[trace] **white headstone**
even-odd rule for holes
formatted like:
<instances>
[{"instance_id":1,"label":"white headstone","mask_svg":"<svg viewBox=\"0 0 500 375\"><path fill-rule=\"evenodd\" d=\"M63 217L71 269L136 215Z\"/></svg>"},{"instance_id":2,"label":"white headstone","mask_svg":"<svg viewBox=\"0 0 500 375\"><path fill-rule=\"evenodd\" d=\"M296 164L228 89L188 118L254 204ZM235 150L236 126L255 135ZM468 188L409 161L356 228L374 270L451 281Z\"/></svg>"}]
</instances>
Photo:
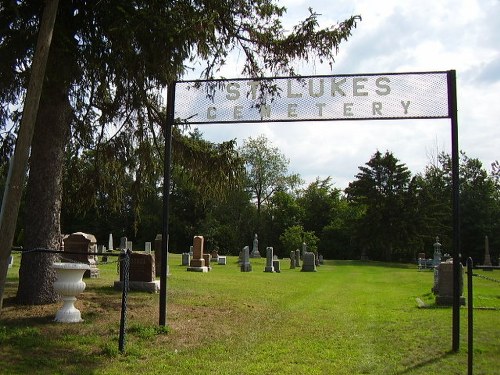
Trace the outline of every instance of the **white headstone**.
<instances>
[{"instance_id":1,"label":"white headstone","mask_svg":"<svg viewBox=\"0 0 500 375\"><path fill-rule=\"evenodd\" d=\"M108 248L109 250L113 250L114 248L113 241L113 237L111 232L109 235L108 244Z\"/></svg>"},{"instance_id":2,"label":"white headstone","mask_svg":"<svg viewBox=\"0 0 500 375\"><path fill-rule=\"evenodd\" d=\"M274 272L273 259L273 247L267 247L266 250L266 264L264 272L269 272L273 273Z\"/></svg>"},{"instance_id":3,"label":"white headstone","mask_svg":"<svg viewBox=\"0 0 500 375\"><path fill-rule=\"evenodd\" d=\"M151 242L145 242L145 253L147 254L151 254L151 244L152 246Z\"/></svg>"}]
</instances>

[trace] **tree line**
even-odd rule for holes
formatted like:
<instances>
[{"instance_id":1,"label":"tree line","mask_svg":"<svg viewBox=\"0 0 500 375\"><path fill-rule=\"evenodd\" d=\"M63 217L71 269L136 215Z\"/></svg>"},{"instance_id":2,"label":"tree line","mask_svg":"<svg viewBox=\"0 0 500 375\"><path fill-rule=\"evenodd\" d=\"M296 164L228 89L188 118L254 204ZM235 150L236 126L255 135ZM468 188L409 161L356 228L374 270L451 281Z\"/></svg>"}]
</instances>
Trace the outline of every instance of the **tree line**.
<instances>
[{"instance_id":1,"label":"tree line","mask_svg":"<svg viewBox=\"0 0 500 375\"><path fill-rule=\"evenodd\" d=\"M170 218L170 251L178 253L188 251L194 235L204 235L208 251L217 250L222 254L237 255L244 245L251 245L254 234L258 233L261 250L272 245L276 254L283 258L305 242L310 250L320 253L327 259L359 259L362 254L373 260L395 261L413 261L421 251L432 257L433 245L438 235L444 252L452 253L451 161L449 155L440 153L427 165L422 173L414 174L391 152L376 151L364 165L359 167L354 179L345 190L335 188L332 176L304 185L300 175L288 173L288 158L263 135L247 138L239 148L234 141L217 144L205 140L198 129L190 130L177 127L176 138L185 144L181 149L211 157L202 168L191 168L180 162L179 155L173 154ZM135 162L140 156L114 154L108 163L98 163L96 152L76 152L68 146L63 177L64 197L61 210L62 233L82 231L94 234L105 245L110 232L116 238L124 235L133 241L137 250L143 249L144 242L152 241L162 228L162 153L147 149L153 174L138 170ZM461 153L460 167L461 257L471 257L477 262L482 262L484 255L484 236L489 236L491 258L497 260L500 242L495 235L500 229L500 198L498 162L493 163L489 173L480 161ZM23 224L18 229L17 243L23 245ZM222 158L224 166L216 165ZM233 183L225 183L229 176Z\"/></svg>"},{"instance_id":2,"label":"tree line","mask_svg":"<svg viewBox=\"0 0 500 375\"><path fill-rule=\"evenodd\" d=\"M31 149L28 178L16 238L26 248L59 248L62 234L80 230L92 233L104 244L109 233L127 236L137 244L152 240L161 227L161 198L166 116L163 94L170 83L181 78L195 66L201 66L200 78L213 79L234 50L243 55L240 75L254 78L297 74L294 63L319 61L333 64L340 45L350 37L362 17L355 15L331 26L319 27L319 14L313 11L289 30L282 23L286 9L273 0L200 2L129 1L118 0L111 2L60 2L53 34ZM420 176L414 176L390 153L374 154L345 191L334 189L332 179L318 180L303 188L299 176L287 174L287 159L262 138L251 139L239 149L234 140L217 144L206 141L198 131L184 128L181 120L174 130L172 140L171 228L170 250L184 252L195 234L204 234L209 248L234 254L258 233L261 246L274 246L281 257L304 241L328 258L356 258L364 251L373 259L408 259L418 250L427 249L427 241L439 234L445 248L449 247L451 213L449 156L443 155ZM20 118L44 1L0 2L0 167L2 176L6 176ZM490 234L493 249L498 245L493 233L498 232L498 162L494 173L488 175L478 161L462 155L462 182L463 254L478 253L482 242L475 237ZM22 256L17 302L29 304L51 303L59 298L51 286L56 275L50 266L56 257L50 254ZM0 266L4 263L5 249L0 249ZM267 155L270 164L264 165L261 155ZM0 284L0 308L3 288Z\"/></svg>"}]
</instances>

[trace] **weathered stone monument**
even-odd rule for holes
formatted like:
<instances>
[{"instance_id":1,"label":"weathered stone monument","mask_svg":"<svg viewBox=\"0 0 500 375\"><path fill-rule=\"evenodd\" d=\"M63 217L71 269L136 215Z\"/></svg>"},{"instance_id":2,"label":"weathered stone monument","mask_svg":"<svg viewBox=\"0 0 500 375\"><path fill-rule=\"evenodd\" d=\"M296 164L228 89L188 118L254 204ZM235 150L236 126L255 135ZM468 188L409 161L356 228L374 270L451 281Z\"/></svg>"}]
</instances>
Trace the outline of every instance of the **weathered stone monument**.
<instances>
[{"instance_id":1,"label":"weathered stone monument","mask_svg":"<svg viewBox=\"0 0 500 375\"><path fill-rule=\"evenodd\" d=\"M224 256L219 255L217 259L217 264L220 265L226 265L227 263L227 258L228 257Z\"/></svg>"},{"instance_id":2,"label":"weathered stone monument","mask_svg":"<svg viewBox=\"0 0 500 375\"><path fill-rule=\"evenodd\" d=\"M14 261L14 259L12 255L9 255L8 262L8 268L12 268Z\"/></svg>"},{"instance_id":3,"label":"weathered stone monument","mask_svg":"<svg viewBox=\"0 0 500 375\"><path fill-rule=\"evenodd\" d=\"M194 236L193 241L193 256L187 269L187 271L198 272L208 272L208 268L205 264L205 260L203 256L204 239L203 236Z\"/></svg>"},{"instance_id":4,"label":"weathered stone monument","mask_svg":"<svg viewBox=\"0 0 500 375\"><path fill-rule=\"evenodd\" d=\"M301 257L300 255L300 251L301 250L297 249L295 251L295 264L297 268L301 266L300 261Z\"/></svg>"},{"instance_id":5,"label":"weathered stone monument","mask_svg":"<svg viewBox=\"0 0 500 375\"><path fill-rule=\"evenodd\" d=\"M485 249L483 265L486 266L491 267L492 265L489 249L489 241L488 236L485 236L485 240L484 241L485 245ZM493 271L493 269L491 268L484 268L484 270Z\"/></svg>"},{"instance_id":6,"label":"weathered stone monument","mask_svg":"<svg viewBox=\"0 0 500 375\"><path fill-rule=\"evenodd\" d=\"M160 288L159 280L155 280L155 260L152 254L135 253L131 251L130 255L129 272L129 289L131 290L144 291L153 293L157 293ZM115 289L121 290L123 288L124 272L123 274L124 268L120 262L120 281L115 281L114 285Z\"/></svg>"},{"instance_id":7,"label":"weathered stone monument","mask_svg":"<svg viewBox=\"0 0 500 375\"><path fill-rule=\"evenodd\" d=\"M324 263L324 258L322 254L321 253L318 257L318 260L319 264L323 265Z\"/></svg>"},{"instance_id":8,"label":"weathered stone monument","mask_svg":"<svg viewBox=\"0 0 500 375\"><path fill-rule=\"evenodd\" d=\"M436 294L436 298L435 300L437 305L453 305L453 278L453 262L451 258L449 261L440 263L437 268L437 285L433 289L434 294ZM464 271L463 266L459 263L460 271L459 287L460 303L461 305L465 305L465 299L462 295L463 291L463 277Z\"/></svg>"},{"instance_id":9,"label":"weathered stone monument","mask_svg":"<svg viewBox=\"0 0 500 375\"><path fill-rule=\"evenodd\" d=\"M242 254L242 259L240 268L241 272L248 272L252 271L252 266L250 262L249 250L249 246L245 246L243 249Z\"/></svg>"},{"instance_id":10,"label":"weathered stone monument","mask_svg":"<svg viewBox=\"0 0 500 375\"><path fill-rule=\"evenodd\" d=\"M252 251L250 255L251 258L261 258L261 255L258 248L258 236L256 233L254 236Z\"/></svg>"},{"instance_id":11,"label":"weathered stone monument","mask_svg":"<svg viewBox=\"0 0 500 375\"><path fill-rule=\"evenodd\" d=\"M301 271L304 272L315 272L317 271L316 267L315 254L314 252L305 252L304 254L303 263Z\"/></svg>"},{"instance_id":12,"label":"weathered stone monument","mask_svg":"<svg viewBox=\"0 0 500 375\"><path fill-rule=\"evenodd\" d=\"M110 233L108 239L108 250L113 250L114 248L113 240L113 236L112 233Z\"/></svg>"},{"instance_id":13,"label":"weathered stone monument","mask_svg":"<svg viewBox=\"0 0 500 375\"><path fill-rule=\"evenodd\" d=\"M436 237L436 241L433 246L434 246L434 252L432 265L434 267L438 266L441 262L441 255L442 257L441 250L441 243L439 243L439 237Z\"/></svg>"},{"instance_id":14,"label":"weathered stone monument","mask_svg":"<svg viewBox=\"0 0 500 375\"><path fill-rule=\"evenodd\" d=\"M97 267L97 242L94 235L80 232L77 232L63 237L64 251L69 253L64 255L65 258L73 260L75 262L89 265L89 269L84 272L84 277L97 278L99 275L99 270Z\"/></svg>"},{"instance_id":15,"label":"weathered stone monument","mask_svg":"<svg viewBox=\"0 0 500 375\"><path fill-rule=\"evenodd\" d=\"M290 269L295 269L296 264L295 259L295 251L291 251L290 254Z\"/></svg>"},{"instance_id":16,"label":"weathered stone monument","mask_svg":"<svg viewBox=\"0 0 500 375\"><path fill-rule=\"evenodd\" d=\"M275 273L279 273L281 272L280 265L280 260L278 259L273 259L273 263L274 271Z\"/></svg>"},{"instance_id":17,"label":"weathered stone monument","mask_svg":"<svg viewBox=\"0 0 500 375\"><path fill-rule=\"evenodd\" d=\"M191 257L190 253L182 253L182 261L181 265L184 266L189 266L190 264Z\"/></svg>"},{"instance_id":18,"label":"weathered stone monument","mask_svg":"<svg viewBox=\"0 0 500 375\"><path fill-rule=\"evenodd\" d=\"M274 273L273 258L273 247L267 247L266 250L266 265L264 271L265 272L267 272Z\"/></svg>"},{"instance_id":19,"label":"weathered stone monument","mask_svg":"<svg viewBox=\"0 0 500 375\"><path fill-rule=\"evenodd\" d=\"M145 242L145 253L147 254L151 254L151 244L152 246L151 242Z\"/></svg>"},{"instance_id":20,"label":"weathered stone monument","mask_svg":"<svg viewBox=\"0 0 500 375\"><path fill-rule=\"evenodd\" d=\"M119 248L120 250L124 250L127 249L127 241L128 243L127 237L121 237L120 239L120 243Z\"/></svg>"}]
</instances>

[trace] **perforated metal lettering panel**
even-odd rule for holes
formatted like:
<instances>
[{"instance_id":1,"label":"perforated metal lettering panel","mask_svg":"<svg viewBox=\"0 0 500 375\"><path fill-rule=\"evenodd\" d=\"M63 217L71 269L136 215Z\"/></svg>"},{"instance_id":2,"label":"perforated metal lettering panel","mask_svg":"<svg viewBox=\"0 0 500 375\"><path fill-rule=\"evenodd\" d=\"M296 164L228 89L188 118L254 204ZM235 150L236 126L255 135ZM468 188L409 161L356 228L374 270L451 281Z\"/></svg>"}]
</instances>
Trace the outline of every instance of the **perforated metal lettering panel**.
<instances>
[{"instance_id":1,"label":"perforated metal lettering panel","mask_svg":"<svg viewBox=\"0 0 500 375\"><path fill-rule=\"evenodd\" d=\"M398 73L293 77L268 78L259 80L239 79L204 81L180 81L175 84L175 117L187 123L196 124L258 122L295 121L355 120L370 119L449 118L448 102L447 72L425 72L423 73Z\"/></svg>"}]
</instances>

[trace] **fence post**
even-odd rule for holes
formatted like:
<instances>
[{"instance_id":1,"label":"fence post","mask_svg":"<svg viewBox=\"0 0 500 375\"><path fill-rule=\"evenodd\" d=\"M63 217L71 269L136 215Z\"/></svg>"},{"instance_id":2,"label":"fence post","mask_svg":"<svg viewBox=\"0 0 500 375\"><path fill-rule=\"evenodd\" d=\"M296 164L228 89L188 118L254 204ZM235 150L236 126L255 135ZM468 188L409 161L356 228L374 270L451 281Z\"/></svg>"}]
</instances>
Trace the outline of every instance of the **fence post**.
<instances>
[{"instance_id":1,"label":"fence post","mask_svg":"<svg viewBox=\"0 0 500 375\"><path fill-rule=\"evenodd\" d=\"M127 309L127 297L129 286L129 269L130 257L128 249L124 249L120 257L121 265L123 267L122 272L123 277L122 284L122 294L121 317L120 323L119 344L119 351L123 354L125 350L125 341Z\"/></svg>"},{"instance_id":2,"label":"fence post","mask_svg":"<svg viewBox=\"0 0 500 375\"><path fill-rule=\"evenodd\" d=\"M469 257L467 260L467 282L468 294L467 298L468 314L468 375L473 375L473 284L472 280L473 274L472 267L473 269L473 263L472 258Z\"/></svg>"}]
</instances>

